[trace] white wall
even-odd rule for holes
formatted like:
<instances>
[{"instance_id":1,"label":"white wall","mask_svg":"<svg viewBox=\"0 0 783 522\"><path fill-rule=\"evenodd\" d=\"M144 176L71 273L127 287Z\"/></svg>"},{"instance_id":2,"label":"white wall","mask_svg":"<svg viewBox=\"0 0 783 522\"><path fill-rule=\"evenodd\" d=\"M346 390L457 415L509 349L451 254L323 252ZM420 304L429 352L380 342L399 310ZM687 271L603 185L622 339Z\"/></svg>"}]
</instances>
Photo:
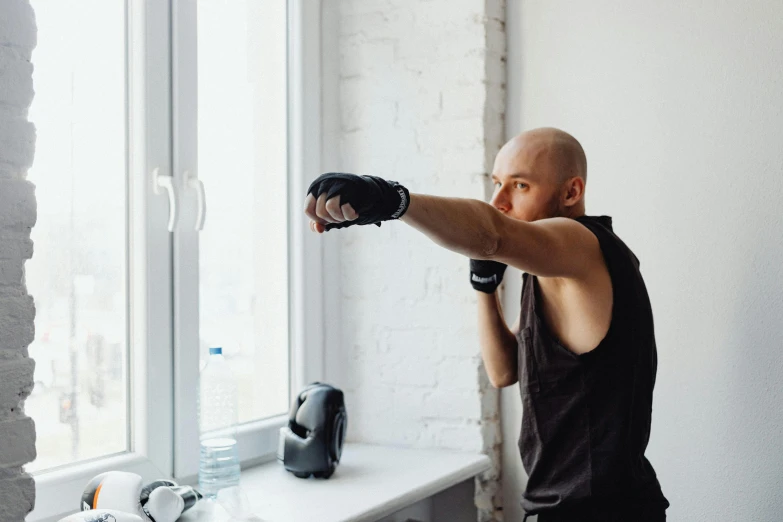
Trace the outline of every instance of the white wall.
<instances>
[{"instance_id":1,"label":"white wall","mask_svg":"<svg viewBox=\"0 0 783 522\"><path fill-rule=\"evenodd\" d=\"M27 112L33 97L31 54L36 42L35 20L28 0L4 0L0 6L0 521L21 521L34 505L35 490L32 478L21 470L21 466L35 459L35 428L32 420L24 414L24 401L32 390L34 363L27 355L27 348L34 336L34 304L26 289L24 277L24 262L32 256L33 248L29 233L36 220L36 205L33 185L25 179L34 155L35 128L27 119Z\"/></svg>"},{"instance_id":2,"label":"white wall","mask_svg":"<svg viewBox=\"0 0 783 522\"><path fill-rule=\"evenodd\" d=\"M654 308L659 359L651 441L648 452L671 504L669 521L694 522L721 520L783 521L783 216L779 208L783 189L783 3L775 0L697 2L620 0L580 3L563 0L509 1L509 131L548 125L560 127L580 138L588 157L587 213L614 215L616 230L638 255ZM518 411L512 392L504 395L505 435L518 429ZM507 454L506 473L520 478L518 458Z\"/></svg>"},{"instance_id":3,"label":"white wall","mask_svg":"<svg viewBox=\"0 0 783 522\"><path fill-rule=\"evenodd\" d=\"M485 176L503 139L504 72L502 58L505 48L502 0L347 0L323 2L324 169L376 175L401 182L413 192L479 198L485 195ZM326 233L326 299L327 379L346 391L350 439L385 444L484 451L499 460L499 399L480 365L475 297L469 284L467 259L442 249L403 223L386 223L381 227L358 227ZM494 520L493 504L499 506L497 470L480 481L476 502L482 509L481 520Z\"/></svg>"}]
</instances>

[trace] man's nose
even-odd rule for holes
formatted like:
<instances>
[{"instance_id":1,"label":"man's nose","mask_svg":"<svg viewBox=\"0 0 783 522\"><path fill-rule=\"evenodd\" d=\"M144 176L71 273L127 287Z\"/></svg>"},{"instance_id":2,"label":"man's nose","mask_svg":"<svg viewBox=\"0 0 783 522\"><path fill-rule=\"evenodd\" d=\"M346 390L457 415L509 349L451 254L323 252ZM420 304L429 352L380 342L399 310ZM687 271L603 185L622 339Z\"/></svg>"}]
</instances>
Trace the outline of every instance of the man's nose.
<instances>
[{"instance_id":1,"label":"man's nose","mask_svg":"<svg viewBox=\"0 0 783 522\"><path fill-rule=\"evenodd\" d=\"M501 189L496 191L490 202L491 205L497 209L502 212L506 212L511 209L507 198L505 194L504 190Z\"/></svg>"}]
</instances>

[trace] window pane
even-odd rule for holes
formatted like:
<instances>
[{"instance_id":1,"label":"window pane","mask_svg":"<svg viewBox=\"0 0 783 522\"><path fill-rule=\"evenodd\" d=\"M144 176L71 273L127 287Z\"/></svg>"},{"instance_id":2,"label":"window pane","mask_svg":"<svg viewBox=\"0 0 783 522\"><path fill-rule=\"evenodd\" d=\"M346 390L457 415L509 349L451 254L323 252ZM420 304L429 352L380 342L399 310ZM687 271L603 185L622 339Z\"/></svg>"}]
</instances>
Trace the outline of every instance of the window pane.
<instances>
[{"instance_id":1,"label":"window pane","mask_svg":"<svg viewBox=\"0 0 783 522\"><path fill-rule=\"evenodd\" d=\"M208 207L206 225L200 236L200 333L202 362L209 346L221 346L236 376L239 388L239 421L246 422L285 412L288 408L288 305L287 187L286 0L198 0L198 173L206 188Z\"/></svg>"},{"instance_id":2,"label":"window pane","mask_svg":"<svg viewBox=\"0 0 783 522\"><path fill-rule=\"evenodd\" d=\"M72 3L59 0L32 0L38 28L38 42L33 54L35 97L28 115L37 127L36 155L28 178L35 183L39 217L32 233L35 246L34 256L26 265L26 282L36 304L36 338L28 350L36 362L35 377L36 385L24 409L36 422L38 459L26 467L30 472L129 450L127 347L128 296L126 290L126 223L125 4L123 0L81 0Z\"/></svg>"}]
</instances>

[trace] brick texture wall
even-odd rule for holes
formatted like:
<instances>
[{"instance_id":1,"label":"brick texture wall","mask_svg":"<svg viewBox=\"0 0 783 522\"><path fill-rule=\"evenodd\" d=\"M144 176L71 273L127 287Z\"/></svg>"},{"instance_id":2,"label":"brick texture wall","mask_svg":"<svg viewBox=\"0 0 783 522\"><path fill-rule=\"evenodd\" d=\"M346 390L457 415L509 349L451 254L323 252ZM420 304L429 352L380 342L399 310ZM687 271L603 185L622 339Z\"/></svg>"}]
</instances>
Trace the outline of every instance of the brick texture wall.
<instances>
[{"instance_id":1,"label":"brick texture wall","mask_svg":"<svg viewBox=\"0 0 783 522\"><path fill-rule=\"evenodd\" d=\"M27 347L33 339L35 310L32 297L27 294L24 277L24 264L34 251L29 235L36 220L36 203L33 184L25 179L34 155L35 129L26 116L33 96L31 53L36 43L36 29L32 9L27 0L3 0L0 4L0 521L22 521L34 505L35 489L33 479L21 468L36 457L34 421L24 414L24 401L32 390L34 363L27 355Z\"/></svg>"},{"instance_id":2,"label":"brick texture wall","mask_svg":"<svg viewBox=\"0 0 783 522\"><path fill-rule=\"evenodd\" d=\"M393 222L377 227L356 227L331 233L341 262L333 264L327 275L339 279L338 296L326 296L341 330L327 350L327 377L341 385L346 393L350 419L349 438L366 442L486 452L496 463L495 469L477 480L476 501L481 521L503 520L499 484L500 464L499 395L489 384L479 356L475 293L468 283L468 259L442 249L411 228ZM330 37L337 49L324 48L325 64L333 63L338 121L331 135L340 154L334 165L348 172L377 175L403 183L413 192L486 200L490 189L487 175L504 138L505 72L504 0L343 0L339 2L325 1L325 7L338 10L325 16L336 19L340 35Z\"/></svg>"}]
</instances>

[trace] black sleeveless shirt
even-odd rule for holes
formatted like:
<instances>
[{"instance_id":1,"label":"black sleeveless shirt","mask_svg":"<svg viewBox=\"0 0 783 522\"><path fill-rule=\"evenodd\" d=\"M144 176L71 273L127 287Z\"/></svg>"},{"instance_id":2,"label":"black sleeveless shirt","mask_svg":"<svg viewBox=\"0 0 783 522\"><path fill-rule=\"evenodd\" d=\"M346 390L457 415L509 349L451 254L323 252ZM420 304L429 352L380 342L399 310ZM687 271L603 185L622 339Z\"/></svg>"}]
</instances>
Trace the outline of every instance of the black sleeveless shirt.
<instances>
[{"instance_id":1,"label":"black sleeveless shirt","mask_svg":"<svg viewBox=\"0 0 783 522\"><path fill-rule=\"evenodd\" d=\"M569 520L569 514L601 520L621 514L663 513L669 504L663 495L653 468L644 455L650 433L653 390L656 376L657 356L651 307L637 258L612 231L611 217L577 217L598 239L613 285L613 309L608 333L595 349L579 356L562 346L546 326L540 306L540 290L537 277L524 275L521 303L520 330L518 334L518 373L523 406L522 428L519 443L523 464L529 478L521 503L527 513L561 514Z\"/></svg>"}]
</instances>

